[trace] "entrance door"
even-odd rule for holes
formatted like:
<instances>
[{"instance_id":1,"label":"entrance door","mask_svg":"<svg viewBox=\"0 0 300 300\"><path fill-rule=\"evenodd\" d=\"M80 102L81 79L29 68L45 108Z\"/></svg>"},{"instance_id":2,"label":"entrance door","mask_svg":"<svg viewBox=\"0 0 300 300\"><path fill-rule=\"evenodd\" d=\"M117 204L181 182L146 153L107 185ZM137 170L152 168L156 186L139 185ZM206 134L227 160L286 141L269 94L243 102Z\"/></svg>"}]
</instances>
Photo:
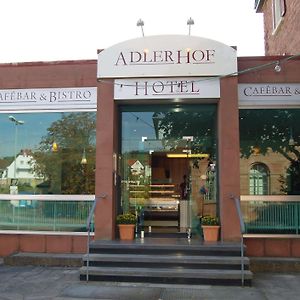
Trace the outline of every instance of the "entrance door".
<instances>
[{"instance_id":1,"label":"entrance door","mask_svg":"<svg viewBox=\"0 0 300 300\"><path fill-rule=\"evenodd\" d=\"M172 232L185 231L190 227L195 233L199 232L199 217L206 214L217 214L216 140L216 105L165 105L149 106L120 106L121 122L121 135L120 164L121 188L119 208L120 212L132 212L138 216L140 224L145 231L150 230L154 232Z\"/></svg>"}]
</instances>

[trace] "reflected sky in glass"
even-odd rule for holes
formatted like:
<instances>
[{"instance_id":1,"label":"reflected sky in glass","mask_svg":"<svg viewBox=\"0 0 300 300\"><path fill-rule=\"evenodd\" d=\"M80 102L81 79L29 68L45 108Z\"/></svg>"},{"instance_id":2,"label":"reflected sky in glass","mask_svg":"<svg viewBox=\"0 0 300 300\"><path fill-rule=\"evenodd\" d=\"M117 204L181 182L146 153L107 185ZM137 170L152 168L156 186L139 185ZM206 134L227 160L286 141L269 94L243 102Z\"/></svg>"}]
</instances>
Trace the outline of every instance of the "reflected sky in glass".
<instances>
[{"instance_id":1,"label":"reflected sky in glass","mask_svg":"<svg viewBox=\"0 0 300 300\"><path fill-rule=\"evenodd\" d=\"M213 147L215 132L215 123L216 107L213 105L163 105L137 106L127 106L121 107L122 138L121 149L122 152L154 150L157 151L167 151L170 145L164 146L163 140L168 140L169 145L172 140L179 142L185 136L194 136L194 145L203 143L202 148L205 143L210 147ZM160 128L160 123L166 119L169 125L168 127L166 123ZM169 132L163 132L167 130ZM206 149L202 151L208 151Z\"/></svg>"},{"instance_id":2,"label":"reflected sky in glass","mask_svg":"<svg viewBox=\"0 0 300 300\"><path fill-rule=\"evenodd\" d=\"M15 123L9 119L9 116L13 116L18 120L24 121L24 125L18 125L17 134L17 141L16 150L17 154L21 149L27 149L34 150L38 148L41 138L47 134L47 128L49 128L54 121L61 119L62 115L67 113L58 112L53 113L9 113L0 114L0 158L14 155L15 135L16 132Z\"/></svg>"}]
</instances>

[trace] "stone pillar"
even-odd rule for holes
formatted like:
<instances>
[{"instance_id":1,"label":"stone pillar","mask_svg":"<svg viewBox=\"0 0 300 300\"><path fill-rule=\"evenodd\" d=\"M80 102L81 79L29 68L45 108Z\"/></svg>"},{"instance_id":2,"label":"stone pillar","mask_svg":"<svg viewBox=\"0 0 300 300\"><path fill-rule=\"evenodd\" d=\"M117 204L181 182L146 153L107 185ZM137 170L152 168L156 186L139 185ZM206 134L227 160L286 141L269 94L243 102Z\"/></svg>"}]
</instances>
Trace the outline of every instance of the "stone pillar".
<instances>
[{"instance_id":1,"label":"stone pillar","mask_svg":"<svg viewBox=\"0 0 300 300\"><path fill-rule=\"evenodd\" d=\"M109 81L105 79L105 82L101 82L98 85L97 121L96 128L96 177L95 190L96 196L103 194L107 195L106 199L99 200L95 212L95 239L114 239L115 235L115 209L114 174L114 160L113 156L116 151L117 143L117 115L116 106L114 103L114 89L113 80Z\"/></svg>"},{"instance_id":2,"label":"stone pillar","mask_svg":"<svg viewBox=\"0 0 300 300\"><path fill-rule=\"evenodd\" d=\"M240 239L240 230L239 221L234 203L234 202L229 196L233 194L239 197L240 193L240 165L239 126L238 94L237 89L237 77L227 77L222 79L221 80L221 96L218 108L218 135L219 157L218 161L219 179L219 204L221 224L221 238L225 241L232 241Z\"/></svg>"}]
</instances>

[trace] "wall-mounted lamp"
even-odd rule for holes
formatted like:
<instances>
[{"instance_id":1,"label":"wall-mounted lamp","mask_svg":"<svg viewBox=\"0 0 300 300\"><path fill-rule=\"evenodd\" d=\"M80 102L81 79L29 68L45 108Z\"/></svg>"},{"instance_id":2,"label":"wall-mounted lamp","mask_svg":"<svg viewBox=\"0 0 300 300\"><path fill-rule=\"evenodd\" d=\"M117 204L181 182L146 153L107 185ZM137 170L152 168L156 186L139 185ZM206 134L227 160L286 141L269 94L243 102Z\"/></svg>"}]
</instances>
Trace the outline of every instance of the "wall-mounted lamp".
<instances>
[{"instance_id":1,"label":"wall-mounted lamp","mask_svg":"<svg viewBox=\"0 0 300 300\"><path fill-rule=\"evenodd\" d=\"M136 25L139 27L141 27L142 35L144 38L144 29L143 31L144 21L141 19L138 20Z\"/></svg>"},{"instance_id":2,"label":"wall-mounted lamp","mask_svg":"<svg viewBox=\"0 0 300 300\"><path fill-rule=\"evenodd\" d=\"M279 73L280 71L281 73L281 69L282 69L280 65L280 63L278 60L274 68L275 72Z\"/></svg>"},{"instance_id":3,"label":"wall-mounted lamp","mask_svg":"<svg viewBox=\"0 0 300 300\"><path fill-rule=\"evenodd\" d=\"M194 25L194 21L191 17L187 20L187 24L189 27L189 36L191 33L191 26Z\"/></svg>"}]
</instances>

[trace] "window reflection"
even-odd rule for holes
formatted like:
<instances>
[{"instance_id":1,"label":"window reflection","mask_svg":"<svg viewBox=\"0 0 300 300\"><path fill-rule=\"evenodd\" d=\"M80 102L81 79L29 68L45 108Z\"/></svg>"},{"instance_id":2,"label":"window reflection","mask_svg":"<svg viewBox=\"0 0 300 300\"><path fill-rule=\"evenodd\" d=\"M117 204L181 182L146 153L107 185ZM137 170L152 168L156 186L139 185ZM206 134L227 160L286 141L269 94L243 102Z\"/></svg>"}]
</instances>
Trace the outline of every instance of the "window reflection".
<instances>
[{"instance_id":1,"label":"window reflection","mask_svg":"<svg viewBox=\"0 0 300 300\"><path fill-rule=\"evenodd\" d=\"M259 163L255 163L257 164L252 165L250 171L249 182L249 186L250 190L249 191L250 195L268 195L269 193L269 171L267 166L263 164Z\"/></svg>"},{"instance_id":2,"label":"window reflection","mask_svg":"<svg viewBox=\"0 0 300 300\"><path fill-rule=\"evenodd\" d=\"M240 135L241 157L241 194L245 195L255 193L271 194L275 195L277 194L300 195L300 164L299 160L300 156L300 109L244 109L240 111ZM261 176L260 188L254 186L254 174L250 167L254 164L259 166L263 165L268 172L268 176L264 173L266 175ZM263 184L262 180L266 181ZM269 178L267 183L267 177Z\"/></svg>"},{"instance_id":3,"label":"window reflection","mask_svg":"<svg viewBox=\"0 0 300 300\"><path fill-rule=\"evenodd\" d=\"M24 125L18 126L17 139L15 129L7 114L0 114L0 141L1 145L0 150L0 193L7 194L94 194L95 184L95 155L96 133L95 127L96 115L94 112L66 112L62 113L37 113L13 114L17 120L24 120ZM84 163L82 163L82 156L85 155Z\"/></svg>"}]
</instances>

